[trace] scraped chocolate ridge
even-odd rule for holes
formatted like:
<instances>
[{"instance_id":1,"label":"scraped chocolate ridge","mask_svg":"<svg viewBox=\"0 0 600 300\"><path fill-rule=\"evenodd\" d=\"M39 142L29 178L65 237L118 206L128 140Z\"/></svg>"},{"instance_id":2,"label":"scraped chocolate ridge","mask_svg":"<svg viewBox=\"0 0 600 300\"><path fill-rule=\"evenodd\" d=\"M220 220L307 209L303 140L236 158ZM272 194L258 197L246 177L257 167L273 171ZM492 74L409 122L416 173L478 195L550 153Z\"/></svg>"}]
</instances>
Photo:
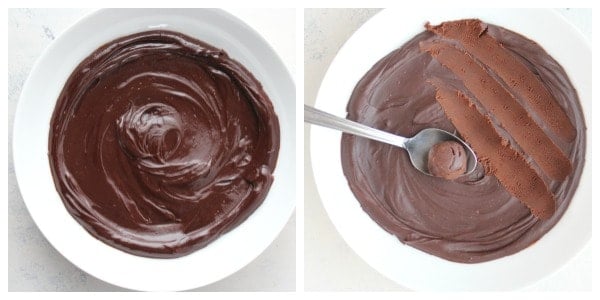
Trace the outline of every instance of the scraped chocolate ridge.
<instances>
[{"instance_id":1,"label":"scraped chocolate ridge","mask_svg":"<svg viewBox=\"0 0 600 300\"><path fill-rule=\"evenodd\" d=\"M457 41L472 55L477 59L494 70L499 76L505 82L533 109L552 130L563 138L569 141L575 137L575 129L567 116L554 97L546 87L526 65L520 61L497 40L490 35L486 34L487 24L475 19L450 22L445 22L437 26L426 25L427 29L444 38Z\"/></svg>"},{"instance_id":2,"label":"scraped chocolate ridge","mask_svg":"<svg viewBox=\"0 0 600 300\"><path fill-rule=\"evenodd\" d=\"M448 117L458 131L477 153L486 166L489 173L493 174L506 189L526 205L537 216L543 219L549 218L555 210L555 202L553 196L546 185L522 155L512 148L495 128L491 119L478 111L473 101L459 91L447 88L441 80L435 78L429 81L437 88L436 100L440 103Z\"/></svg>"},{"instance_id":3,"label":"scraped chocolate ridge","mask_svg":"<svg viewBox=\"0 0 600 300\"><path fill-rule=\"evenodd\" d=\"M279 123L271 103L260 83L244 66L232 59L222 50L182 34L168 31L148 31L122 37L99 48L77 67L67 81L57 101L50 125L49 148L50 165L57 190L70 214L95 237L114 247L136 255L160 258L171 258L186 255L207 245L245 220L264 200L274 179L272 174L276 164L279 148Z\"/></svg>"},{"instance_id":4,"label":"scraped chocolate ridge","mask_svg":"<svg viewBox=\"0 0 600 300\"><path fill-rule=\"evenodd\" d=\"M535 121L526 110L507 89L472 58L470 54L459 50L447 43L436 41L421 44L421 49L429 53L444 66L448 68L462 81L465 86L491 114L495 116L501 126L507 130L524 151L532 157L535 161L548 175L557 180L564 180L571 172L571 165L568 159ZM459 111L455 118L460 118L461 112ZM548 119L548 116L540 116L544 119ZM482 152L477 154L481 156Z\"/></svg>"},{"instance_id":5,"label":"scraped chocolate ridge","mask_svg":"<svg viewBox=\"0 0 600 300\"><path fill-rule=\"evenodd\" d=\"M561 66L536 43L514 32L492 25L478 25L477 35L489 36L490 46L499 47L511 55L510 61L515 62L517 72L511 75L512 65L508 64L504 71L498 70L495 65L484 61L485 53L473 54L460 40L439 36L429 31L423 32L376 63L356 86L347 107L349 119L396 134L412 136L425 128L435 127L460 134L459 126L473 126L464 117L454 125L436 98L436 87L427 81L438 81L441 99L468 110L454 113L455 118L469 112L483 124L463 137L488 147L488 157L483 156L474 173L451 180L424 175L413 168L406 152L398 148L348 135L342 135L342 165L349 185L365 212L384 229L398 237L400 241L421 250L452 261L471 263L487 261L515 253L535 242L553 227L564 213L577 187L584 163L585 147L585 125L577 94ZM478 67L487 73L486 81L493 80L510 94L520 105L508 102L512 106L511 113L520 106L525 112L520 118L529 121L522 124L536 133L519 137L539 137L551 141L548 147L538 148L537 144L523 146L519 144L513 130L503 127L502 117L491 111L495 102L483 103L478 96L488 94L474 79L468 88L464 75L458 75L427 52L420 49L420 45L450 45L454 49L465 52L474 63L466 66L472 76ZM541 86L524 86L517 80L518 86L513 89L511 79L516 76L533 76L550 97L529 97L528 88L536 90ZM566 156L571 172L544 163L548 152ZM502 177L493 174L500 158L507 159L512 167L501 167ZM532 199L530 206L542 219L535 216L517 197ZM556 107L547 109L540 99L552 99ZM563 128L565 124L571 124L573 135ZM566 118L558 117L552 110L562 113ZM506 188L499 180L509 181ZM492 62L497 59L488 55Z\"/></svg>"}]
</instances>

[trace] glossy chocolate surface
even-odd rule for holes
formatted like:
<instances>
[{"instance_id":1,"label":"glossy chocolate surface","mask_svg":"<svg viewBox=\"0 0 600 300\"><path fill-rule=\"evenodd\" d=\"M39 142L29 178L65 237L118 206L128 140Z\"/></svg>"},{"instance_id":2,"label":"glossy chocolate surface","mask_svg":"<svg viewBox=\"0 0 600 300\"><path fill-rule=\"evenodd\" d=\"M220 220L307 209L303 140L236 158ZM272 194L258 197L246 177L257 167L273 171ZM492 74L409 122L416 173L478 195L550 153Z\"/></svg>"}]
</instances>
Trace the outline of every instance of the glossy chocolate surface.
<instances>
[{"instance_id":1,"label":"glossy chocolate surface","mask_svg":"<svg viewBox=\"0 0 600 300\"><path fill-rule=\"evenodd\" d=\"M110 245L127 252L146 257L169 258L183 256L205 246L242 222L263 202L271 186L279 149L279 123L271 103L258 80L242 65L228 56L224 51L182 34L166 31L147 31L119 38L99 48L75 69L60 94L51 122L49 142L49 156L56 187L66 207L76 220L95 237Z\"/></svg>"}]
</instances>

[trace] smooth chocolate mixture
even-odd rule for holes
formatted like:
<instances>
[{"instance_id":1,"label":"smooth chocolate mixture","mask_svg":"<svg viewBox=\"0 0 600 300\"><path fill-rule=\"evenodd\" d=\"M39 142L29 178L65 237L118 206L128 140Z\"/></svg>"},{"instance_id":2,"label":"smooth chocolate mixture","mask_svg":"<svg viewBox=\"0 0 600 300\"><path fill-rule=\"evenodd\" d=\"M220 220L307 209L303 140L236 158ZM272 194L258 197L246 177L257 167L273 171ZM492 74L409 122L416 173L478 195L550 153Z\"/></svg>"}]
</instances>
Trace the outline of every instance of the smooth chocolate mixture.
<instances>
[{"instance_id":1,"label":"smooth chocolate mixture","mask_svg":"<svg viewBox=\"0 0 600 300\"><path fill-rule=\"evenodd\" d=\"M247 70L223 51L179 33L164 31L148 31L120 38L99 48L75 69L60 94L51 122L49 142L49 157L56 187L68 210L92 235L110 245L127 252L147 257L168 258L183 256L203 247L242 222L263 202L272 183L279 147L279 124L271 103L257 79Z\"/></svg>"},{"instance_id":2,"label":"smooth chocolate mixture","mask_svg":"<svg viewBox=\"0 0 600 300\"><path fill-rule=\"evenodd\" d=\"M470 143L480 160L476 172L452 180L424 175L412 167L406 152L399 148L349 135L342 135L342 163L349 185L363 208L382 228L395 235L404 243L447 260L468 263L488 261L518 252L535 242L554 226L566 210L579 181L584 162L585 146L585 124L576 92L561 66L536 43L511 31L475 20L463 20L432 26L375 64L357 85L347 107L349 119L390 132L410 137L425 128L434 127L457 133Z\"/></svg>"}]
</instances>

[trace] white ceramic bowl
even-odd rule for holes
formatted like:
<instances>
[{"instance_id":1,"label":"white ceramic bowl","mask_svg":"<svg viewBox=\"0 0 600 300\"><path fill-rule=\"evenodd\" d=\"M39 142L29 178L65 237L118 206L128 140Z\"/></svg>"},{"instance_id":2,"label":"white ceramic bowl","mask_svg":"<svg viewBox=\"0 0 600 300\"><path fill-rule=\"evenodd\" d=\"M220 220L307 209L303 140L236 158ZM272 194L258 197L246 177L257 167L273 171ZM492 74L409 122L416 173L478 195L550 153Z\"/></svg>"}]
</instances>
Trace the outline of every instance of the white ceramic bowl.
<instances>
[{"instance_id":1,"label":"white ceramic bowl","mask_svg":"<svg viewBox=\"0 0 600 300\"><path fill-rule=\"evenodd\" d=\"M313 125L311 132L311 152L316 185L327 213L338 231L351 248L372 267L384 275L402 285L416 290L503 290L520 288L536 281L558 269L579 252L591 237L591 187L589 167L585 167L579 187L568 209L556 226L533 245L513 255L480 264L462 264L447 261L403 244L376 224L362 209L349 188L341 167L340 146L341 133ZM426 21L437 24L443 21L467 18L479 18L486 22L502 26L521 34L537 42L563 66L578 92L587 120L591 120L591 47L586 39L558 14L550 10L464 9L412 9L408 10L384 10L365 23L343 46L331 64L323 81L316 102L315 107L345 118L347 103L358 80L380 59L422 31Z\"/></svg>"},{"instance_id":2,"label":"white ceramic bowl","mask_svg":"<svg viewBox=\"0 0 600 300\"><path fill-rule=\"evenodd\" d=\"M212 9L116 9L98 11L86 17L68 29L51 44L35 64L23 88L16 112L14 127L14 163L21 194L34 221L51 244L65 257L81 269L98 278L121 287L140 290L184 290L209 284L232 274L256 258L275 238L287 222L295 206L295 100L295 86L285 66L263 38L246 24L224 11ZM173 259L153 259L131 255L104 244L85 231L66 210L55 188L49 166L47 151L50 119L58 96L67 78L79 63L101 45L123 35L158 28L181 32L226 50L228 54L249 69L262 84L272 101L280 122L281 140L278 162L274 174L275 180L264 203L243 223L204 248L184 257Z\"/></svg>"}]
</instances>

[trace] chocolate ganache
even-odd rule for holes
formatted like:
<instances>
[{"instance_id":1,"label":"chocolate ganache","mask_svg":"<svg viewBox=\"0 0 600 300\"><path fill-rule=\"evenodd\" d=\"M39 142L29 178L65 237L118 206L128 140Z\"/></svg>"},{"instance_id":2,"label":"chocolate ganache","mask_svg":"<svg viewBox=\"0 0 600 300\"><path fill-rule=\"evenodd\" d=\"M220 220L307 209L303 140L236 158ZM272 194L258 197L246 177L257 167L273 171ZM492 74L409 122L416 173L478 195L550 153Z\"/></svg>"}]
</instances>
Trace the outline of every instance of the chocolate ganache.
<instances>
[{"instance_id":1,"label":"chocolate ganache","mask_svg":"<svg viewBox=\"0 0 600 300\"><path fill-rule=\"evenodd\" d=\"M577 94L563 68L536 43L512 31L476 20L459 20L435 26L426 25L426 30L376 63L356 86L347 107L348 119L403 136L412 136L425 128L435 127L456 133L472 146L478 157L477 171L452 180L424 175L412 167L407 153L399 148L346 134L342 138L342 164L349 186L367 214L383 228L404 243L447 260L465 263L483 262L513 254L533 244L554 226L566 210L578 184L584 163L585 149L585 124Z\"/></svg>"},{"instance_id":2,"label":"chocolate ganache","mask_svg":"<svg viewBox=\"0 0 600 300\"><path fill-rule=\"evenodd\" d=\"M264 200L272 183L279 147L279 123L271 103L259 82L244 66L232 59L222 50L182 34L168 31L147 31L119 38L99 48L80 64L68 79L58 99L51 122L49 141L49 154L51 169L57 190L70 214L96 238L123 251L146 257L171 258L185 255L205 246L246 219Z\"/></svg>"},{"instance_id":3,"label":"chocolate ganache","mask_svg":"<svg viewBox=\"0 0 600 300\"><path fill-rule=\"evenodd\" d=\"M468 162L468 158L463 145L455 141L445 141L435 145L429 150L427 162L428 166L428 170L431 175L448 179L455 179L466 173Z\"/></svg>"}]
</instances>

